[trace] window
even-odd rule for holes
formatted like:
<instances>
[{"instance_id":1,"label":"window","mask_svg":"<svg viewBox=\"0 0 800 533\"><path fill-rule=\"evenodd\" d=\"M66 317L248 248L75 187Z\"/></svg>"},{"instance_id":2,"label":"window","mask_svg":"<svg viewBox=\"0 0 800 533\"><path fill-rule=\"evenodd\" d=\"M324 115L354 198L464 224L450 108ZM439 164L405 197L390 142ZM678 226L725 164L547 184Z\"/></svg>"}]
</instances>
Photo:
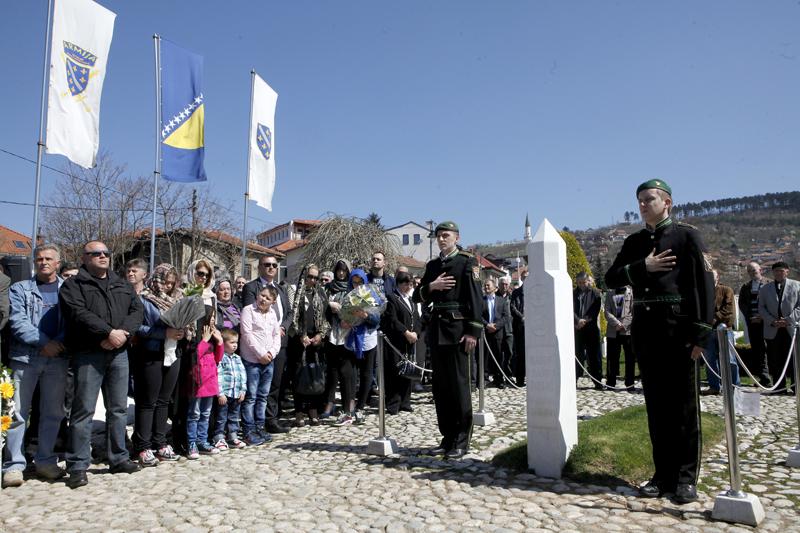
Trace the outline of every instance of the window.
<instances>
[{"instance_id":1,"label":"window","mask_svg":"<svg viewBox=\"0 0 800 533\"><path fill-rule=\"evenodd\" d=\"M21 241L16 240L15 239L14 244L16 248L25 249L27 248L25 244Z\"/></svg>"},{"instance_id":2,"label":"window","mask_svg":"<svg viewBox=\"0 0 800 533\"><path fill-rule=\"evenodd\" d=\"M402 239L402 243L404 246L409 245L409 234L403 234Z\"/></svg>"},{"instance_id":3,"label":"window","mask_svg":"<svg viewBox=\"0 0 800 533\"><path fill-rule=\"evenodd\" d=\"M414 234L414 244L417 245L421 244L422 241L421 236L420 234Z\"/></svg>"}]
</instances>

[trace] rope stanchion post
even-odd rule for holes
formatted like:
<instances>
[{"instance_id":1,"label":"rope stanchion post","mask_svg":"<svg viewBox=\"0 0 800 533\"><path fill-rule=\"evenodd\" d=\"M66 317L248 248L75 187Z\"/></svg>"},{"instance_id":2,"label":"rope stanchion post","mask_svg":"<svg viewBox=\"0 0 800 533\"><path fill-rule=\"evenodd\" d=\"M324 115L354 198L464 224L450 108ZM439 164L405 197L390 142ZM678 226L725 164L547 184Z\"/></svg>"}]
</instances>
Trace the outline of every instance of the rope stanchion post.
<instances>
[{"instance_id":1,"label":"rope stanchion post","mask_svg":"<svg viewBox=\"0 0 800 533\"><path fill-rule=\"evenodd\" d=\"M485 410L485 347L486 341L485 336L485 332L482 331L478 340L478 374L477 378L479 399L478 411L473 414L473 424L480 426L488 426L495 424L495 419L494 414Z\"/></svg>"},{"instance_id":2,"label":"rope stanchion post","mask_svg":"<svg viewBox=\"0 0 800 533\"><path fill-rule=\"evenodd\" d=\"M800 467L800 387L797 386L800 381L800 341L800 325L795 325L793 334L794 338L793 348L794 368L794 385L799 439L798 444L794 449L789 450L787 461L787 466L794 468Z\"/></svg>"},{"instance_id":3,"label":"rope stanchion post","mask_svg":"<svg viewBox=\"0 0 800 533\"><path fill-rule=\"evenodd\" d=\"M379 404L378 408L379 422L379 434L377 438L369 441L367 448L367 453L373 455L385 456L398 453L398 445L394 439L386 437L385 426L385 373L384 350L384 334L379 331L377 347L378 371Z\"/></svg>"},{"instance_id":4,"label":"rope stanchion post","mask_svg":"<svg viewBox=\"0 0 800 533\"><path fill-rule=\"evenodd\" d=\"M723 392L723 402L731 488L721 493L716 497L712 514L712 518L729 522L746 524L756 527L765 517L764 511L759 499L754 495L742 492L741 474L739 462L735 412L734 393L730 363L730 345L728 341L729 329L722 325L716 332L720 354L721 387Z\"/></svg>"}]
</instances>

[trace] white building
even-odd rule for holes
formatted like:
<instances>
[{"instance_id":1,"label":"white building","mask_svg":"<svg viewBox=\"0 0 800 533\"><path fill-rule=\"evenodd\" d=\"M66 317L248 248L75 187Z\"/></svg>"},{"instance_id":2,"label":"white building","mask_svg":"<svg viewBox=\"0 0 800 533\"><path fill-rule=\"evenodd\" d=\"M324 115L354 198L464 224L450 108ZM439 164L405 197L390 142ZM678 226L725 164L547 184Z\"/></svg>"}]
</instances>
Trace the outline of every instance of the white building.
<instances>
[{"instance_id":1,"label":"white building","mask_svg":"<svg viewBox=\"0 0 800 533\"><path fill-rule=\"evenodd\" d=\"M401 255L411 257L422 262L426 262L430 260L434 242L429 237L430 229L413 221L409 221L404 224L387 229L386 233L393 236L397 239ZM438 247L434 252L438 254Z\"/></svg>"}]
</instances>

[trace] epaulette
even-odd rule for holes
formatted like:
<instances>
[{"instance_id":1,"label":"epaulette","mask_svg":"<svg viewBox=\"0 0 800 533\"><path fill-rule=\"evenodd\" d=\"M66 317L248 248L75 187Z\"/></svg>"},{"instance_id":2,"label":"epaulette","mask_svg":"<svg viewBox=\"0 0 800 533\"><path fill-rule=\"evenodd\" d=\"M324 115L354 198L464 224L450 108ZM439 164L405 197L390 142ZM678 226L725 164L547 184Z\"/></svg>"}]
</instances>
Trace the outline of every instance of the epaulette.
<instances>
[{"instance_id":1,"label":"epaulette","mask_svg":"<svg viewBox=\"0 0 800 533\"><path fill-rule=\"evenodd\" d=\"M468 251L463 249L459 249L458 254L458 255L462 255L468 257L473 257L474 259L475 255L474 254Z\"/></svg>"},{"instance_id":2,"label":"epaulette","mask_svg":"<svg viewBox=\"0 0 800 533\"><path fill-rule=\"evenodd\" d=\"M698 230L700 229L695 226L684 222L677 221L679 222L676 222L677 225L690 228L691 229Z\"/></svg>"}]
</instances>

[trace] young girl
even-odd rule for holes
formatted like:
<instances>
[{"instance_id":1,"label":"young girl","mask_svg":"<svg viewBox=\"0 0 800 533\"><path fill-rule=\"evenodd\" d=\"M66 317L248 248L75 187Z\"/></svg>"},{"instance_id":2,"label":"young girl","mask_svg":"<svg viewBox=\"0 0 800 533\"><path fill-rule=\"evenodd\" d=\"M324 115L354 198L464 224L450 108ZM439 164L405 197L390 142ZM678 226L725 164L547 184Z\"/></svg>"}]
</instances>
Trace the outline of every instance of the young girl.
<instances>
[{"instance_id":1,"label":"young girl","mask_svg":"<svg viewBox=\"0 0 800 533\"><path fill-rule=\"evenodd\" d=\"M203 326L202 338L197 347L197 362L193 371L194 387L194 393L189 404L187 423L188 459L199 459L199 453L210 454L219 454L219 450L208 442L208 430L210 414L214 399L219 391L217 371L217 365L221 360L224 353L223 340L219 331L212 325L213 321ZM208 342L213 338L214 343Z\"/></svg>"},{"instance_id":2,"label":"young girl","mask_svg":"<svg viewBox=\"0 0 800 533\"><path fill-rule=\"evenodd\" d=\"M273 360L280 350L280 328L276 313L272 308L278 294L274 287L267 286L261 289L257 295L256 302L245 307L242 312L240 325L242 341L240 349L247 376L247 388L242 410L243 429L246 443L252 446L260 445L272 440L265 428L267 399L270 389L274 367Z\"/></svg>"}]
</instances>

